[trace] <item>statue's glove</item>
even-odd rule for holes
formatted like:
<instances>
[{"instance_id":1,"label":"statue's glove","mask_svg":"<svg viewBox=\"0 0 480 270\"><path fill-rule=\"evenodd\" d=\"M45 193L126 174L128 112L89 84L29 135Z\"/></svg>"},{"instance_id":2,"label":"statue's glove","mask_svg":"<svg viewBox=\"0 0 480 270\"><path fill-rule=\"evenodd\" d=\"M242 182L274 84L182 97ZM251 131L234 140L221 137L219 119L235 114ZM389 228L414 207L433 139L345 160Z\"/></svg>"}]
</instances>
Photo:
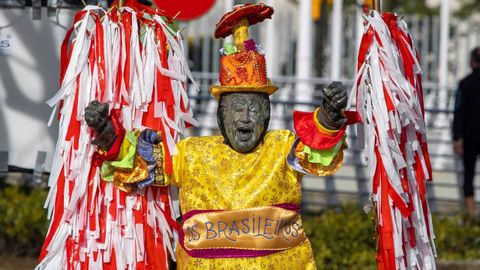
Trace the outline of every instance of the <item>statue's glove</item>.
<instances>
[{"instance_id":1,"label":"statue's glove","mask_svg":"<svg viewBox=\"0 0 480 270\"><path fill-rule=\"evenodd\" d=\"M319 114L317 116L318 121L325 127L329 129L335 130L340 128L346 123L347 119L343 113L343 111L346 107L348 98L347 88L340 82L335 81L326 87L322 89L323 98Z\"/></svg>"},{"instance_id":2,"label":"statue's glove","mask_svg":"<svg viewBox=\"0 0 480 270\"><path fill-rule=\"evenodd\" d=\"M99 102L95 100L90 102L88 106L85 109L85 120L88 126L95 130L96 136L92 143L98 146L103 150L109 150L113 144L116 138L116 133L114 129L113 125L108 116L109 110L108 104Z\"/></svg>"}]
</instances>

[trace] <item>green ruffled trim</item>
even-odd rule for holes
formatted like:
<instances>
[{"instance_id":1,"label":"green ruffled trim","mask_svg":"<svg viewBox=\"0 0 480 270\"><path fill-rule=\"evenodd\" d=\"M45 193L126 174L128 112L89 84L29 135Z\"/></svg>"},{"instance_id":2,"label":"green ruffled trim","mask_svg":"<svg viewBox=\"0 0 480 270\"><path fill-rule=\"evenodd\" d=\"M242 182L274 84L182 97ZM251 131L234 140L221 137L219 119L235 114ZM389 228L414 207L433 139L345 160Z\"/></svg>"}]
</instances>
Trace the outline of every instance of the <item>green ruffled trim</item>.
<instances>
[{"instance_id":1,"label":"green ruffled trim","mask_svg":"<svg viewBox=\"0 0 480 270\"><path fill-rule=\"evenodd\" d=\"M307 154L309 163L320 164L323 166L329 166L338 152L341 148L342 144L346 143L346 135L344 135L341 141L340 141L334 146L330 148L322 150L319 150L311 148L306 145L304 147L303 152Z\"/></svg>"},{"instance_id":2,"label":"green ruffled trim","mask_svg":"<svg viewBox=\"0 0 480 270\"><path fill-rule=\"evenodd\" d=\"M223 48L224 49L224 53L225 55L229 55L233 54L237 52L237 48L231 43L226 43Z\"/></svg>"},{"instance_id":3,"label":"green ruffled trim","mask_svg":"<svg viewBox=\"0 0 480 270\"><path fill-rule=\"evenodd\" d=\"M117 157L121 160L109 161L104 161L102 165L101 172L102 179L106 181L113 181L113 176L116 168L125 169L129 169L133 168L134 159L136 151L137 142L137 138L139 135L139 131L127 131L123 142L122 143L122 147L126 139L130 145L128 148L127 153L123 156Z\"/></svg>"}]
</instances>

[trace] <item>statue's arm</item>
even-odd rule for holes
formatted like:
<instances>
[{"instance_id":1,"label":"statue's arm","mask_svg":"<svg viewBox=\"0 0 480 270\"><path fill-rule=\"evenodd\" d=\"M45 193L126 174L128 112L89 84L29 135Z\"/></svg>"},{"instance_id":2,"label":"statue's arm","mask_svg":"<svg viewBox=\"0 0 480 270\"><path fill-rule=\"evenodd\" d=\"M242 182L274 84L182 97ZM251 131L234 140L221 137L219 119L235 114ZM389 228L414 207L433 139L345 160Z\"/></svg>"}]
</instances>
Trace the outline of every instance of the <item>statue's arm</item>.
<instances>
[{"instance_id":1,"label":"statue's arm","mask_svg":"<svg viewBox=\"0 0 480 270\"><path fill-rule=\"evenodd\" d=\"M347 122L353 123L359 120L356 113L345 112L348 98L347 88L343 86L340 82L334 82L322 89L323 97L321 105L312 113L298 112L294 111L294 127L298 138L292 147L287 160L291 167L300 172L323 176L332 174L338 170L343 163L343 150L347 148L345 131Z\"/></svg>"},{"instance_id":2,"label":"statue's arm","mask_svg":"<svg viewBox=\"0 0 480 270\"><path fill-rule=\"evenodd\" d=\"M125 131L121 124L119 113L117 111L113 111L109 114L108 104L93 101L85 108L85 120L88 126L94 130L94 137L92 144L97 145L98 149L93 158L97 166L101 167L101 176L103 181L112 181L119 188L127 192L150 185L164 186L168 185L168 181L164 176L164 151L161 143L162 139L160 133L150 129L142 130Z\"/></svg>"}]
</instances>

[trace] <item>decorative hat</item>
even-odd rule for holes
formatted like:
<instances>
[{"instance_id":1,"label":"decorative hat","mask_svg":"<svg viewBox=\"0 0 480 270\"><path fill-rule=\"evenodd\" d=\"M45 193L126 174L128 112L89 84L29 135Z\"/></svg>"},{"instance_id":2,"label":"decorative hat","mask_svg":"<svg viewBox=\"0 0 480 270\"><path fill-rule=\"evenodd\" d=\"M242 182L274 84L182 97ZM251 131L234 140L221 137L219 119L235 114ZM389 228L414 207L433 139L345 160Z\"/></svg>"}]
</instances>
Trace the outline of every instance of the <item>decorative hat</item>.
<instances>
[{"instance_id":1,"label":"decorative hat","mask_svg":"<svg viewBox=\"0 0 480 270\"><path fill-rule=\"evenodd\" d=\"M220 85L215 85L210 88L210 92L217 100L222 93L233 92L259 92L271 95L278 89L267 77L266 72L266 66L264 54L262 48L256 45L255 41L249 38L248 31L248 27L266 19L270 19L273 13L273 8L262 3L258 4L247 4L235 6L233 10L225 14L216 25L215 38L224 38L233 33L234 39L234 44L227 43L221 51L222 55L220 62L221 66L219 77Z\"/></svg>"}]
</instances>

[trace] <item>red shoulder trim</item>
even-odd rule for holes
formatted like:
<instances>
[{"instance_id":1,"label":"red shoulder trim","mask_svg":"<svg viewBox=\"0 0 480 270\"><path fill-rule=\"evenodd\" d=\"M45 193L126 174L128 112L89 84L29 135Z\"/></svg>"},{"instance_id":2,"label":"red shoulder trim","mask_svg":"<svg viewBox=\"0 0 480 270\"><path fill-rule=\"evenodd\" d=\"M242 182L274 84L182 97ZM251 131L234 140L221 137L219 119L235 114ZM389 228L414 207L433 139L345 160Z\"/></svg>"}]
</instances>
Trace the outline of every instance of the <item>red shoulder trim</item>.
<instances>
[{"instance_id":1,"label":"red shoulder trim","mask_svg":"<svg viewBox=\"0 0 480 270\"><path fill-rule=\"evenodd\" d=\"M308 112L294 111L293 114L294 129L297 135L304 144L314 149L321 150L330 148L336 145L342 138L345 133L345 127L338 131L335 135L331 136L326 135L320 132L316 126L313 120L314 114L313 112ZM347 118L347 125L353 124L358 122L361 120L360 116L358 112L352 111L346 111L345 115Z\"/></svg>"}]
</instances>

